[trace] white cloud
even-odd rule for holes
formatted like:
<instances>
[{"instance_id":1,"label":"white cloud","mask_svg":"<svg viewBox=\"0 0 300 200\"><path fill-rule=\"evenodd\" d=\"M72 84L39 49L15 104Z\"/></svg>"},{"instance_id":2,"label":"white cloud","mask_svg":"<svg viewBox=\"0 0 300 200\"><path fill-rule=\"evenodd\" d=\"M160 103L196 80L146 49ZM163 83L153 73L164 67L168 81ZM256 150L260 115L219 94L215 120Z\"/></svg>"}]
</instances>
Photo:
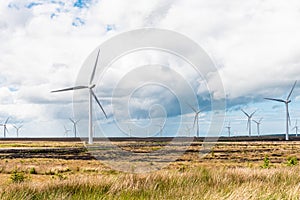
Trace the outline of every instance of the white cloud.
<instances>
[{"instance_id":1,"label":"white cloud","mask_svg":"<svg viewBox=\"0 0 300 200\"><path fill-rule=\"evenodd\" d=\"M32 119L47 118L52 121L57 117L56 110L69 108L63 104L71 101L72 94L50 95L50 90L62 87L73 86L77 74L84 60L90 52L104 40L120 32L143 27L153 27L171 29L184 34L196 41L208 51L218 65L220 75L229 98L233 99L243 97L278 96L285 95L295 79L300 79L300 37L300 2L296 0L287 1L279 0L253 1L243 2L235 0L226 1L218 0L206 1L202 0L182 1L150 1L146 0L138 1L107 0L93 1L89 8L73 8L74 1L67 1L62 4L54 3L50 1L40 1L41 5L26 8L31 1L14 0L9 2L5 1L0 2L0 67L1 71L0 80L0 91L1 113L12 115L15 119L24 118ZM107 78L109 84L116 78L120 77L127 69L120 68L110 70L112 75ZM187 77L194 78L192 73L179 67L182 63L172 60L167 62L180 72L184 71ZM216 76L209 76L211 90L218 96L220 88L213 84ZM60 103L57 109L47 105L49 102ZM199 94L205 90L204 84L197 85ZM107 33L107 25L112 25L113 29ZM152 60L158 61L162 58L153 56ZM143 63L139 60L133 60L137 63ZM72 25L77 19L77 26Z\"/></svg>"}]
</instances>

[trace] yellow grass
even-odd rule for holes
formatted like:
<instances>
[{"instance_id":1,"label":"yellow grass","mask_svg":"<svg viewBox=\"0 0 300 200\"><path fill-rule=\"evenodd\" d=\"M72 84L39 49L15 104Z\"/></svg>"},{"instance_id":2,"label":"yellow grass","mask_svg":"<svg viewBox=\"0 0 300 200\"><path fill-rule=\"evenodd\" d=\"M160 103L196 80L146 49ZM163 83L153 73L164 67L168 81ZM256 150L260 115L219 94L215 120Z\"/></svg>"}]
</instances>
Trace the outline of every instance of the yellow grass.
<instances>
[{"instance_id":1,"label":"yellow grass","mask_svg":"<svg viewBox=\"0 0 300 200\"><path fill-rule=\"evenodd\" d=\"M0 199L246 199L300 199L300 166L287 166L287 157L292 155L299 158L300 143L282 143L278 142L250 143L218 143L211 152L201 159L196 152L192 151L184 155L177 161L172 163L161 170L150 173L134 174L115 171L97 160L74 160L35 158L0 159ZM25 173L25 181L21 183L13 183L10 177L14 170ZM264 155L270 156L270 168L262 169ZM202 149L199 145L190 146L190 150ZM35 168L38 174L30 174L30 168ZM140 147L143 151L148 148ZM121 144L126 146L125 142Z\"/></svg>"}]
</instances>

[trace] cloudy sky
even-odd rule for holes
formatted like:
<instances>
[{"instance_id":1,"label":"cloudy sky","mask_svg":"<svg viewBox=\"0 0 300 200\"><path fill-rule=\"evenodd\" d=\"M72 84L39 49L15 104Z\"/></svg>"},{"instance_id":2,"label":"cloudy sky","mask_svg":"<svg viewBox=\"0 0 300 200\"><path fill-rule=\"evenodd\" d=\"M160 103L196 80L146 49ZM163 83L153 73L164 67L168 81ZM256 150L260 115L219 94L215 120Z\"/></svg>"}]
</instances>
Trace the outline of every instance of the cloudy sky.
<instances>
[{"instance_id":1,"label":"cloudy sky","mask_svg":"<svg viewBox=\"0 0 300 200\"><path fill-rule=\"evenodd\" d=\"M296 0L263 0L244 1L232 0L228 1L216 0L207 1L201 0L182 1L154 0L72 0L68 1L44 0L37 1L21 0L0 1L0 124L9 116L8 126L9 130L8 136L15 137L15 131L11 125L23 123L24 127L20 132L20 136L26 137L37 136L64 136L64 125L69 129L73 128L67 118L73 117L73 93L51 94L51 90L74 85L84 61L103 42L123 32L148 27L172 30L187 36L202 47L215 63L224 86L227 103L225 123L231 121L233 133L239 135L246 135L246 120L240 110L241 107L250 112L257 109L256 120L263 116L262 133L284 133L284 104L264 101L263 97L286 98L294 81L300 79L300 2ZM209 94L205 85L214 85L214 77L208 78L206 83L194 73L191 67L179 59L163 53L145 51L134 53L115 62L97 83L97 94L109 116L108 120L104 119L98 107L94 106L96 125L96 135L122 135L115 124L115 113L128 133L141 134L141 130L132 130L130 123L134 122L149 131L142 134L156 134L160 128L146 128L150 118L165 123L164 135L170 135L178 130L178 123L184 124L184 129L177 131L187 135L186 126L191 127L193 122L192 109L181 114L178 100L172 92L158 85L147 85L135 89L130 101L126 102L119 99L112 104L108 99L113 95L112 90L122 78L132 70L144 65L156 63L166 66L158 70L158 78L174 83L178 80L173 72L175 71L182 75L197 95L198 107L206 110L200 116L201 134L205 135L210 123L212 113L209 108L210 98L217 98L219 87L212 87ZM291 110L292 124L300 115L300 81L292 96ZM82 137L87 131L87 103L82 99L79 114L74 116L81 119L79 130ZM139 72L139 79L147 79L147 73ZM178 84L179 92L182 96L186 90ZM2 138L3 131L0 126L0 134ZM253 123L254 134L257 131ZM220 134L227 134L225 129ZM125 114L129 109L129 115Z\"/></svg>"}]
</instances>

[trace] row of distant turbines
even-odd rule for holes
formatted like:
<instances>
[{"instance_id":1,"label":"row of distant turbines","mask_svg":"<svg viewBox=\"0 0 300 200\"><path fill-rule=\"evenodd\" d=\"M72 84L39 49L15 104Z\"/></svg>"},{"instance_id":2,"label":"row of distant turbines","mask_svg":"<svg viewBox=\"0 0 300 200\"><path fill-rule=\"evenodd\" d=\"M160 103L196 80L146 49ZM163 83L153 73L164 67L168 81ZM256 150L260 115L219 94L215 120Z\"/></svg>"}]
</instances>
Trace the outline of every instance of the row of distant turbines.
<instances>
[{"instance_id":1,"label":"row of distant turbines","mask_svg":"<svg viewBox=\"0 0 300 200\"><path fill-rule=\"evenodd\" d=\"M1 124L0 125L1 126L3 126L3 137L6 138L8 131L9 133L7 126L8 128L8 125L9 117ZM24 126L21 124L19 125L12 125L13 128L15 128L17 137L19 137L19 135L20 129Z\"/></svg>"},{"instance_id":2,"label":"row of distant turbines","mask_svg":"<svg viewBox=\"0 0 300 200\"><path fill-rule=\"evenodd\" d=\"M285 99L266 98L264 99L269 100L284 103L286 107L286 130L285 139L288 140L289 140L289 127L291 124L291 122L289 110L289 103L291 103L291 99L290 99L293 92L297 83L297 81L296 80L287 98ZM252 121L256 123L258 136L260 136L260 126L263 118L259 118L261 119L257 121L256 120L252 120L252 118L256 112L257 111L251 112L253 113L248 113L242 109L241 110L246 116L248 120L247 121L247 128L249 132L249 135L250 137L252 132L251 127L251 123ZM295 130L296 132L296 136L298 136L298 133L299 129L297 120L296 119L295 125L292 130ZM224 127L228 129L228 134L230 138L231 133L231 129L230 122L229 122L228 126Z\"/></svg>"},{"instance_id":3,"label":"row of distant turbines","mask_svg":"<svg viewBox=\"0 0 300 200\"><path fill-rule=\"evenodd\" d=\"M93 99L95 100L102 111L105 117L107 118L107 116L102 106L93 89L96 85L94 83L94 79L96 71L99 58L100 50L99 48L97 55L90 78L87 85L83 85L57 90L51 91L54 93L58 92L71 91L84 89L88 89L89 93L89 120L88 133L89 141L88 139L89 144L93 144L93 118L92 109ZM289 131L290 117L288 105L292 102L290 98L296 85L297 81L296 81L293 86L287 98L288 99L284 99L264 98L267 100L275 101L285 103L286 107L286 140L290 139L289 138ZM195 114L193 126L195 129L195 125L197 128L196 133L198 138L200 136L199 133L199 115L201 111L189 105L194 112ZM255 113L255 112L249 114L242 110L243 113L248 117L248 121L247 124L249 132L249 136L251 136L251 122L252 118ZM258 131L259 133L259 127L261 123L262 119L261 119L257 121L253 121L257 124ZM230 135L230 129L231 129L230 125L226 127L228 130ZM65 127L65 131L66 135L70 130L66 129ZM159 133L162 134L163 128L162 126ZM74 121L74 130L76 130L76 124ZM187 128L188 133L190 132L190 128ZM296 124L296 131L298 131L298 127ZM131 137L131 130L129 130L129 134ZM75 136L76 138L76 134L75 132Z\"/></svg>"}]
</instances>

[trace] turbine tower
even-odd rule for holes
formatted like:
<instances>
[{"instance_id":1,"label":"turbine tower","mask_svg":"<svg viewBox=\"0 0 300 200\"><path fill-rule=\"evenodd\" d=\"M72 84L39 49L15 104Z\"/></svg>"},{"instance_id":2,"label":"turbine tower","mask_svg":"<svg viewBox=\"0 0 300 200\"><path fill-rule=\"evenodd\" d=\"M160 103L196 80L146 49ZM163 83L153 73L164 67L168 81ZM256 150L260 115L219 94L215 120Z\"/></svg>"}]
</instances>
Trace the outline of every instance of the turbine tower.
<instances>
[{"instance_id":1,"label":"turbine tower","mask_svg":"<svg viewBox=\"0 0 300 200\"><path fill-rule=\"evenodd\" d=\"M296 132L296 138L298 136L298 132L299 128L297 124L297 121L299 120L296 120L294 128L291 130L295 130Z\"/></svg>"},{"instance_id":2,"label":"turbine tower","mask_svg":"<svg viewBox=\"0 0 300 200\"><path fill-rule=\"evenodd\" d=\"M295 82L287 98L287 99L283 100L285 99L281 99L267 98L264 99L268 100L275 101L283 103L285 103L286 107L286 132L285 139L288 140L289 140L289 128L290 120L289 107L289 103L291 103L291 102L290 98L297 83L297 81L295 81Z\"/></svg>"},{"instance_id":3,"label":"turbine tower","mask_svg":"<svg viewBox=\"0 0 300 200\"><path fill-rule=\"evenodd\" d=\"M3 129L4 137L5 139L6 137L6 132L8 132L7 125L9 118L9 116L2 125L1 123L0 126L3 126L4 131Z\"/></svg>"},{"instance_id":4,"label":"turbine tower","mask_svg":"<svg viewBox=\"0 0 300 200\"><path fill-rule=\"evenodd\" d=\"M18 126L14 125L13 126L16 130L16 134L18 138L19 136L19 131L23 126L24 125L20 125Z\"/></svg>"},{"instance_id":5,"label":"turbine tower","mask_svg":"<svg viewBox=\"0 0 300 200\"><path fill-rule=\"evenodd\" d=\"M229 121L228 126L224 127L228 129L228 136L231 137L231 128L230 123Z\"/></svg>"},{"instance_id":6,"label":"turbine tower","mask_svg":"<svg viewBox=\"0 0 300 200\"><path fill-rule=\"evenodd\" d=\"M260 125L263 118L259 118L261 119L259 121L253 120L253 122L255 122L257 126L257 132L259 137L260 135Z\"/></svg>"},{"instance_id":7,"label":"turbine tower","mask_svg":"<svg viewBox=\"0 0 300 200\"><path fill-rule=\"evenodd\" d=\"M249 131L249 137L251 137L251 120L256 111L252 112L254 113L249 114L242 109L240 110L247 116L248 120L247 124L247 128Z\"/></svg>"},{"instance_id":8,"label":"turbine tower","mask_svg":"<svg viewBox=\"0 0 300 200\"><path fill-rule=\"evenodd\" d=\"M89 137L88 143L91 144L93 144L93 118L92 111L93 105L92 107L93 98L94 98L101 109L106 118L107 118L107 116L101 104L93 90L93 88L97 85L93 84L93 82L94 78L98 62L99 55L100 53L100 49L99 49L95 63L93 69L89 82L89 85L83 86L77 86L69 88L52 91L51 91L52 93L56 92L60 92L76 90L83 89L88 89L89 93L89 130L88 128L89 132L88 138Z\"/></svg>"},{"instance_id":9,"label":"turbine tower","mask_svg":"<svg viewBox=\"0 0 300 200\"><path fill-rule=\"evenodd\" d=\"M77 123L81 120L75 120L71 118L68 119L73 123L73 126L74 136L76 139L77 135Z\"/></svg>"}]
</instances>

